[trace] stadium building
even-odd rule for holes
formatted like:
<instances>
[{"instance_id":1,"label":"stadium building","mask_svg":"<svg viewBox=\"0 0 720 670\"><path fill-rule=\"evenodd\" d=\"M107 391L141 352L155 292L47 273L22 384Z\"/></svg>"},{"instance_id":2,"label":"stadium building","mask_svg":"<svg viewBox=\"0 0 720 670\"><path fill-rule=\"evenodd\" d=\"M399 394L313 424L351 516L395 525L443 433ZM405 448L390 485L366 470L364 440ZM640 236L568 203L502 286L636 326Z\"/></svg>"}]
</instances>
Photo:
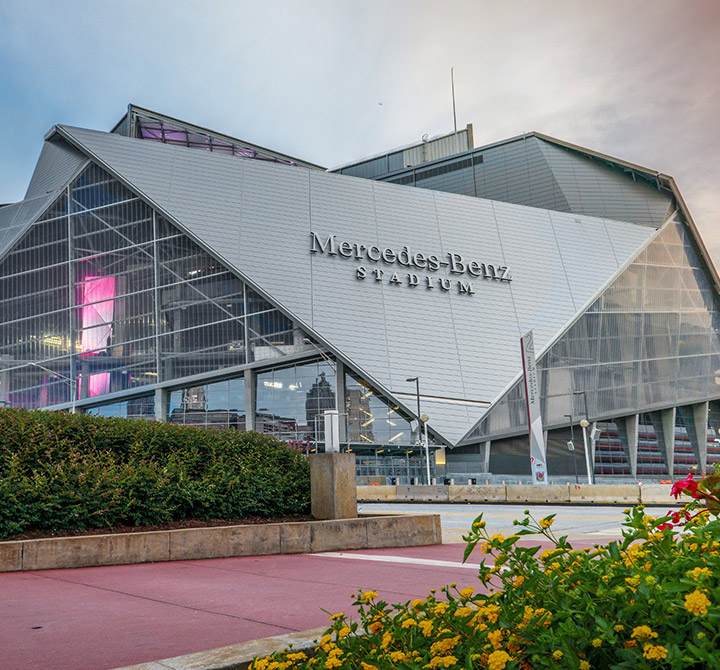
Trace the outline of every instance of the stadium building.
<instances>
[{"instance_id":1,"label":"stadium building","mask_svg":"<svg viewBox=\"0 0 720 670\"><path fill-rule=\"evenodd\" d=\"M427 414L434 477L527 479L530 472L527 417L519 338L530 330L535 334L549 480L569 480L586 469L579 421L591 422L588 456L598 481L662 479L720 462L720 318L717 274L672 177L535 132L475 148L471 127L331 170L133 105L110 133L59 125L49 131L23 202L0 206L0 403L11 406L144 418L205 427L263 431L308 451L324 448L324 411L339 410L341 449L357 452L358 474L407 480L424 475L415 381L419 378L421 414ZM566 448L573 433L577 450Z\"/></svg>"}]
</instances>

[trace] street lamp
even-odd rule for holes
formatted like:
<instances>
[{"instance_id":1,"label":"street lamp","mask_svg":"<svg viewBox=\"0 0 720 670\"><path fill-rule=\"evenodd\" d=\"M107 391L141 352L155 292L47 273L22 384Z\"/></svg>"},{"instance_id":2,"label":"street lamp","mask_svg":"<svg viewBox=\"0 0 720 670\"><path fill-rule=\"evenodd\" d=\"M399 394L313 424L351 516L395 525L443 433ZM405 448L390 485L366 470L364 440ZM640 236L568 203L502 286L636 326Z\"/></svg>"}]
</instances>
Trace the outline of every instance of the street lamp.
<instances>
[{"instance_id":1,"label":"street lamp","mask_svg":"<svg viewBox=\"0 0 720 670\"><path fill-rule=\"evenodd\" d=\"M421 415L420 402L419 377L405 379L408 382L415 382L416 386L417 413L418 425L418 443L422 444L422 430L424 426L424 442L426 461L426 466L427 484L430 485L430 470L429 449L427 431L427 420L430 418L426 415Z\"/></svg>"},{"instance_id":2,"label":"street lamp","mask_svg":"<svg viewBox=\"0 0 720 670\"><path fill-rule=\"evenodd\" d=\"M574 429L573 416L570 414L564 416L569 419L570 423L571 439L567 444L568 450L572 452L573 456L573 462L576 481L576 484L579 483L577 468L575 447L574 442Z\"/></svg>"},{"instance_id":3,"label":"street lamp","mask_svg":"<svg viewBox=\"0 0 720 670\"><path fill-rule=\"evenodd\" d=\"M587 396L586 391L577 391L573 392L573 395L583 395L585 414L585 418L580 421L580 425L583 431L583 440L585 452L586 465L588 481L589 484L593 484L593 465L591 461L591 456L589 448L589 444L587 430L590 424L588 414Z\"/></svg>"},{"instance_id":4,"label":"street lamp","mask_svg":"<svg viewBox=\"0 0 720 670\"><path fill-rule=\"evenodd\" d=\"M77 385L77 381L60 373L59 373L34 362L29 362L29 364L34 366L62 379L70 385L72 394L72 402L71 413L76 413Z\"/></svg>"}]
</instances>

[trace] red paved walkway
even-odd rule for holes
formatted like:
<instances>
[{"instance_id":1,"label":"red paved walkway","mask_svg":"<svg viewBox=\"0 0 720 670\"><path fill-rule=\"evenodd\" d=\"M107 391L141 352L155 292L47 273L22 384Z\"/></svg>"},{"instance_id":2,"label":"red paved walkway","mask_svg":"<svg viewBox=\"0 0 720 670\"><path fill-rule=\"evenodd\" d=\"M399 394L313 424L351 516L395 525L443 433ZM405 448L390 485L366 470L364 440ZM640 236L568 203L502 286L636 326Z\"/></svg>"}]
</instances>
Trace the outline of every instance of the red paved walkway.
<instances>
[{"instance_id":1,"label":"red paved walkway","mask_svg":"<svg viewBox=\"0 0 720 670\"><path fill-rule=\"evenodd\" d=\"M376 590L388 602L404 602L452 582L464 585L476 584L476 571L460 567L372 561L308 555L283 555L0 574L0 670L101 670L170 657L259 638L318 627L327 623L327 615L321 610L351 612L352 593L359 587ZM350 553L461 562L464 545L439 545L427 547L362 551Z\"/></svg>"}]
</instances>

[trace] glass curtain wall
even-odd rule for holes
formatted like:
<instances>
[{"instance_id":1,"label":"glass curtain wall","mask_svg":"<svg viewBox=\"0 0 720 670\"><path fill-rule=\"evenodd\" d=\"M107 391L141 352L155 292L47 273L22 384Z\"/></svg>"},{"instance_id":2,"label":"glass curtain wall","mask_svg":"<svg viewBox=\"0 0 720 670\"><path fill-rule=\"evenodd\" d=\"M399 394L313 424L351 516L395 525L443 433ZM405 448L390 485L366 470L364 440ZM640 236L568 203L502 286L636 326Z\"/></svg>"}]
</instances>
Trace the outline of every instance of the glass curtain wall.
<instances>
[{"instance_id":1,"label":"glass curtain wall","mask_svg":"<svg viewBox=\"0 0 720 670\"><path fill-rule=\"evenodd\" d=\"M0 262L0 308L7 317L0 327L0 400L6 405L45 408L75 400L83 401L152 384L315 349L313 344L291 321L188 238L100 168L91 163Z\"/></svg>"},{"instance_id":2,"label":"glass curtain wall","mask_svg":"<svg viewBox=\"0 0 720 670\"><path fill-rule=\"evenodd\" d=\"M680 222L671 222L589 309L539 360L542 411L545 424L549 426L565 423L565 414L583 418L587 399L589 418L594 419L634 414L639 408L681 405L720 395L720 324L720 306L689 234ZM483 440L527 430L524 387L521 379L487 414L472 435L473 439Z\"/></svg>"},{"instance_id":3,"label":"glass curtain wall","mask_svg":"<svg viewBox=\"0 0 720 670\"><path fill-rule=\"evenodd\" d=\"M136 133L138 138L158 142L219 153L291 165L298 164L290 159L283 159L255 148L220 137L214 133L204 132L199 129L194 129L164 120L142 116L138 116L136 120Z\"/></svg>"},{"instance_id":4,"label":"glass curtain wall","mask_svg":"<svg viewBox=\"0 0 720 670\"><path fill-rule=\"evenodd\" d=\"M347 439L349 443L392 445L409 445L415 443L410 419L396 405L391 403L359 377L351 373L346 373L345 379L346 389Z\"/></svg>"},{"instance_id":5,"label":"glass curtain wall","mask_svg":"<svg viewBox=\"0 0 720 670\"><path fill-rule=\"evenodd\" d=\"M257 431L276 436L293 446L307 450L316 448L318 442L324 442L324 411L336 409L335 367L333 363L328 361L318 361L259 372L256 377L256 403L255 426Z\"/></svg>"},{"instance_id":6,"label":"glass curtain wall","mask_svg":"<svg viewBox=\"0 0 720 670\"><path fill-rule=\"evenodd\" d=\"M178 389L171 392L167 422L211 428L231 428L239 430L246 430L245 391L245 378L238 378Z\"/></svg>"},{"instance_id":7,"label":"glass curtain wall","mask_svg":"<svg viewBox=\"0 0 720 670\"><path fill-rule=\"evenodd\" d=\"M86 413L97 416L123 418L148 419L154 419L155 413L154 396L142 396L142 397L95 407L86 410Z\"/></svg>"}]
</instances>

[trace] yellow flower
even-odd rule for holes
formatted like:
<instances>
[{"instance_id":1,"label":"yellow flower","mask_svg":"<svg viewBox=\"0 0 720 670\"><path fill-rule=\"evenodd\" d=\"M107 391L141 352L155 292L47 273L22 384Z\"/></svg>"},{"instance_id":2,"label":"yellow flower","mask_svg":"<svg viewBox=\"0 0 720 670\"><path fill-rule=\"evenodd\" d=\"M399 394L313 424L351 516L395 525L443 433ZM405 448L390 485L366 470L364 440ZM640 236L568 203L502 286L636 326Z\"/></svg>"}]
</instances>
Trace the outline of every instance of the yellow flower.
<instances>
[{"instance_id":1,"label":"yellow flower","mask_svg":"<svg viewBox=\"0 0 720 670\"><path fill-rule=\"evenodd\" d=\"M262 659L257 659L254 661L252 666L253 670L265 670L268 665L268 661L267 657Z\"/></svg>"},{"instance_id":2,"label":"yellow flower","mask_svg":"<svg viewBox=\"0 0 720 670\"><path fill-rule=\"evenodd\" d=\"M443 602L439 603L434 607L433 612L436 616L440 616L445 613L445 612L448 608L449 607L447 603Z\"/></svg>"},{"instance_id":3,"label":"yellow flower","mask_svg":"<svg viewBox=\"0 0 720 670\"><path fill-rule=\"evenodd\" d=\"M344 613L337 613L339 614L334 614L329 617L330 622L331 621L335 621L336 620L344 617Z\"/></svg>"},{"instance_id":4,"label":"yellow flower","mask_svg":"<svg viewBox=\"0 0 720 670\"><path fill-rule=\"evenodd\" d=\"M361 660L361 664L362 670L378 670L376 666L371 664L366 663L362 661Z\"/></svg>"},{"instance_id":5,"label":"yellow flower","mask_svg":"<svg viewBox=\"0 0 720 670\"><path fill-rule=\"evenodd\" d=\"M424 604L424 600L418 598L418 599L413 600L410 606L410 610L414 610L418 608Z\"/></svg>"},{"instance_id":6,"label":"yellow flower","mask_svg":"<svg viewBox=\"0 0 720 670\"><path fill-rule=\"evenodd\" d=\"M409 618L402 621L401 628L406 629L417 625L417 621L413 618Z\"/></svg>"},{"instance_id":7,"label":"yellow flower","mask_svg":"<svg viewBox=\"0 0 720 670\"><path fill-rule=\"evenodd\" d=\"M685 596L685 602L684 606L686 610L697 616L706 614L708 606L712 603L710 601L704 593L696 589L694 592Z\"/></svg>"},{"instance_id":8,"label":"yellow flower","mask_svg":"<svg viewBox=\"0 0 720 670\"><path fill-rule=\"evenodd\" d=\"M496 650L491 653L488 658L488 670L504 670L508 662L514 660L507 652L500 650Z\"/></svg>"},{"instance_id":9,"label":"yellow flower","mask_svg":"<svg viewBox=\"0 0 720 670\"><path fill-rule=\"evenodd\" d=\"M596 647L600 647L602 645L602 641L600 638L596 638L592 640L592 646L598 648Z\"/></svg>"},{"instance_id":10,"label":"yellow flower","mask_svg":"<svg viewBox=\"0 0 720 670\"><path fill-rule=\"evenodd\" d=\"M335 647L330 650L329 655L331 657L337 657L342 655L343 651L337 647Z\"/></svg>"},{"instance_id":11,"label":"yellow flower","mask_svg":"<svg viewBox=\"0 0 720 670\"><path fill-rule=\"evenodd\" d=\"M443 639L432 644L430 650L431 655L435 656L439 655L444 654L452 650L460 641L460 636L455 636L455 637Z\"/></svg>"},{"instance_id":12,"label":"yellow flower","mask_svg":"<svg viewBox=\"0 0 720 670\"><path fill-rule=\"evenodd\" d=\"M503 636L502 631L498 630L488 632L488 641L492 644L493 648L497 650L501 647L502 643Z\"/></svg>"},{"instance_id":13,"label":"yellow flower","mask_svg":"<svg viewBox=\"0 0 720 670\"><path fill-rule=\"evenodd\" d=\"M455 617L465 617L473 615L475 612L475 610L469 607L463 607L456 610L454 614Z\"/></svg>"},{"instance_id":14,"label":"yellow flower","mask_svg":"<svg viewBox=\"0 0 720 670\"><path fill-rule=\"evenodd\" d=\"M433 623L429 620L425 619L420 621L418 625L420 629L425 637L430 637L433 627Z\"/></svg>"},{"instance_id":15,"label":"yellow flower","mask_svg":"<svg viewBox=\"0 0 720 670\"><path fill-rule=\"evenodd\" d=\"M352 630L348 627L342 627L337 633L337 638L338 640L342 639L348 635L351 631Z\"/></svg>"},{"instance_id":16,"label":"yellow flower","mask_svg":"<svg viewBox=\"0 0 720 670\"><path fill-rule=\"evenodd\" d=\"M580 670L590 670L590 666L591 667L589 662L585 660L581 660L579 666Z\"/></svg>"},{"instance_id":17,"label":"yellow flower","mask_svg":"<svg viewBox=\"0 0 720 670\"><path fill-rule=\"evenodd\" d=\"M667 657L668 651L665 647L659 645L645 644L643 648L643 654L644 658L651 660L662 660Z\"/></svg>"},{"instance_id":18,"label":"yellow flower","mask_svg":"<svg viewBox=\"0 0 720 670\"><path fill-rule=\"evenodd\" d=\"M322 646L326 645L332 640L331 635L327 634L325 634L320 640L319 645Z\"/></svg>"},{"instance_id":19,"label":"yellow flower","mask_svg":"<svg viewBox=\"0 0 720 670\"><path fill-rule=\"evenodd\" d=\"M393 640L393 636L392 635L389 631L384 633L381 644L381 648L385 649L390 645Z\"/></svg>"},{"instance_id":20,"label":"yellow flower","mask_svg":"<svg viewBox=\"0 0 720 670\"><path fill-rule=\"evenodd\" d=\"M294 662L307 660L307 657L305 653L301 652L296 652L298 653L291 653L287 654L287 659Z\"/></svg>"},{"instance_id":21,"label":"yellow flower","mask_svg":"<svg viewBox=\"0 0 720 670\"><path fill-rule=\"evenodd\" d=\"M324 666L326 670L332 670L341 666L342 662L338 659L334 657L329 657L325 662Z\"/></svg>"},{"instance_id":22,"label":"yellow flower","mask_svg":"<svg viewBox=\"0 0 720 670\"><path fill-rule=\"evenodd\" d=\"M390 652L390 656L391 660L395 663L402 662L410 659L404 652L400 651L394 651Z\"/></svg>"},{"instance_id":23,"label":"yellow flower","mask_svg":"<svg viewBox=\"0 0 720 670\"><path fill-rule=\"evenodd\" d=\"M644 625L640 625L642 626L635 627L630 637L640 640L641 642L648 641L653 638L657 638L658 634L652 631L651 627Z\"/></svg>"},{"instance_id":24,"label":"yellow flower","mask_svg":"<svg viewBox=\"0 0 720 670\"><path fill-rule=\"evenodd\" d=\"M423 667L428 667L434 670L440 666L447 668L454 665L458 662L457 658L453 656L445 656L443 657L436 657L432 658L429 664Z\"/></svg>"},{"instance_id":25,"label":"yellow flower","mask_svg":"<svg viewBox=\"0 0 720 670\"><path fill-rule=\"evenodd\" d=\"M378 596L377 592L373 591L367 591L361 595L361 599L365 602L369 602L378 597Z\"/></svg>"},{"instance_id":26,"label":"yellow flower","mask_svg":"<svg viewBox=\"0 0 720 670\"><path fill-rule=\"evenodd\" d=\"M712 573L707 567L696 567L686 573L686 576L696 581L697 581L701 578L710 577Z\"/></svg>"},{"instance_id":27,"label":"yellow flower","mask_svg":"<svg viewBox=\"0 0 720 670\"><path fill-rule=\"evenodd\" d=\"M474 588L472 587L464 587L460 592L460 596L463 598L469 598L474 592Z\"/></svg>"},{"instance_id":28,"label":"yellow flower","mask_svg":"<svg viewBox=\"0 0 720 670\"><path fill-rule=\"evenodd\" d=\"M485 521L482 521L478 522L474 522L473 524L473 528L483 528L486 526L486 522Z\"/></svg>"},{"instance_id":29,"label":"yellow flower","mask_svg":"<svg viewBox=\"0 0 720 670\"><path fill-rule=\"evenodd\" d=\"M562 659L563 655L563 652L560 650L555 650L552 655L552 656L554 660L558 660Z\"/></svg>"},{"instance_id":30,"label":"yellow flower","mask_svg":"<svg viewBox=\"0 0 720 670\"><path fill-rule=\"evenodd\" d=\"M382 623L378 621L375 621L368 626L368 629L372 635L376 633L381 629L382 629Z\"/></svg>"},{"instance_id":31,"label":"yellow flower","mask_svg":"<svg viewBox=\"0 0 720 670\"><path fill-rule=\"evenodd\" d=\"M524 576L520 575L514 580L513 584L514 588L518 588L521 587L525 580Z\"/></svg>"},{"instance_id":32,"label":"yellow flower","mask_svg":"<svg viewBox=\"0 0 720 670\"><path fill-rule=\"evenodd\" d=\"M495 542L496 540L499 544L500 543L504 542L505 538L502 534L496 534L492 536L491 535L490 542Z\"/></svg>"},{"instance_id":33,"label":"yellow flower","mask_svg":"<svg viewBox=\"0 0 720 670\"><path fill-rule=\"evenodd\" d=\"M554 518L546 517L542 519L541 519L539 523L540 527L544 529L548 529L552 526L554 522Z\"/></svg>"},{"instance_id":34,"label":"yellow flower","mask_svg":"<svg viewBox=\"0 0 720 670\"><path fill-rule=\"evenodd\" d=\"M615 633L616 632L620 632L624 630L624 626L620 624L618 624L614 626Z\"/></svg>"}]
</instances>

